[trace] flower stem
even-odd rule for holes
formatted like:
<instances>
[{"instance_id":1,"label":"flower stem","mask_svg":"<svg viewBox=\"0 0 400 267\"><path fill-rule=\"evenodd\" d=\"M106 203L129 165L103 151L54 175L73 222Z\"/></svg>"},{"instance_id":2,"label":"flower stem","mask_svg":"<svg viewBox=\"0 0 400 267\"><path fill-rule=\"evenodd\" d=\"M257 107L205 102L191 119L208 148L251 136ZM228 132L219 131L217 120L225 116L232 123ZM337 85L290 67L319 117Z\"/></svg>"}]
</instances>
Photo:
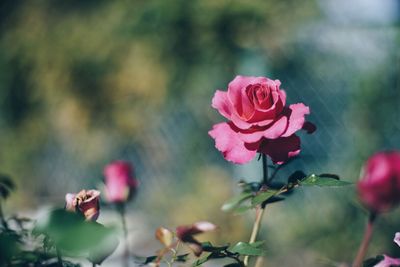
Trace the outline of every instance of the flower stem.
<instances>
[{"instance_id":1,"label":"flower stem","mask_svg":"<svg viewBox=\"0 0 400 267\"><path fill-rule=\"evenodd\" d=\"M362 265L363 260L367 251L372 235L373 231L373 227L376 216L375 214L371 214L369 217L366 227L363 239L361 243L356 257L352 265L352 267L361 267Z\"/></svg>"},{"instance_id":2,"label":"flower stem","mask_svg":"<svg viewBox=\"0 0 400 267\"><path fill-rule=\"evenodd\" d=\"M249 243L254 243L256 240L260 227L261 222L265 208L259 207L258 206L256 213L256 217L253 227ZM249 256L245 256L244 261L244 265L247 266L248 266L249 258Z\"/></svg>"},{"instance_id":3,"label":"flower stem","mask_svg":"<svg viewBox=\"0 0 400 267\"><path fill-rule=\"evenodd\" d=\"M263 185L267 185L268 183L268 173L267 158L266 154L262 154L262 158L263 172Z\"/></svg>"},{"instance_id":4,"label":"flower stem","mask_svg":"<svg viewBox=\"0 0 400 267\"><path fill-rule=\"evenodd\" d=\"M57 247L56 250L56 254L59 267L63 267L63 263L60 251Z\"/></svg>"},{"instance_id":5,"label":"flower stem","mask_svg":"<svg viewBox=\"0 0 400 267\"><path fill-rule=\"evenodd\" d=\"M257 206L256 214L255 223L254 221L252 232L250 238L249 243L253 243L256 241L257 237L260 227L263 215L265 210L265 206L263 202L258 208ZM268 171L267 158L266 154L262 154L263 177L263 186L267 186L268 180ZM248 266L249 260L249 256L245 256L243 261L245 266Z\"/></svg>"},{"instance_id":6,"label":"flower stem","mask_svg":"<svg viewBox=\"0 0 400 267\"><path fill-rule=\"evenodd\" d=\"M129 267L129 250L128 237L128 233L126 221L125 203L123 203L118 206L119 215L120 214L123 231L124 237L124 243L123 262L123 266L128 267Z\"/></svg>"}]
</instances>

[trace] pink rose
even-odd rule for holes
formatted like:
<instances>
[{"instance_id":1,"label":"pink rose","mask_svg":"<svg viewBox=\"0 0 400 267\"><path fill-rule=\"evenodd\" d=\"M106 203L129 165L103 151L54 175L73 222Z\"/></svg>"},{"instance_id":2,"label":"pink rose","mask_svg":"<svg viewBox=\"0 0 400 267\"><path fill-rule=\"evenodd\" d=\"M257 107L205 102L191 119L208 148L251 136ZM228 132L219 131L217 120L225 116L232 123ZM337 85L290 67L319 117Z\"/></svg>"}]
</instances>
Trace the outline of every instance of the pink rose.
<instances>
[{"instance_id":1,"label":"pink rose","mask_svg":"<svg viewBox=\"0 0 400 267\"><path fill-rule=\"evenodd\" d=\"M99 201L100 192L96 190L82 190L76 194L68 193L65 198L66 202L66 210L82 213L87 220L96 221L99 215L100 206Z\"/></svg>"},{"instance_id":2,"label":"pink rose","mask_svg":"<svg viewBox=\"0 0 400 267\"><path fill-rule=\"evenodd\" d=\"M361 201L371 212L382 212L387 211L396 205L400 202L400 152L392 151L394 152L381 152L376 154L369 158L364 167L360 180L357 185L358 194Z\"/></svg>"},{"instance_id":3,"label":"pink rose","mask_svg":"<svg viewBox=\"0 0 400 267\"><path fill-rule=\"evenodd\" d=\"M229 83L227 92L217 90L212 101L212 107L218 110L220 114L230 121L214 125L209 134L215 141L216 148L221 151L226 159L235 163L243 164L253 159L257 152L264 153L270 156L273 162L280 164L292 157L300 153L300 138L295 134L299 129L304 129L311 134L315 129L315 125L305 121L305 115L310 114L310 109L302 103L292 104L286 108L286 95L285 91L279 88L280 84L280 80L272 80L265 77L240 76L236 76L234 80Z\"/></svg>"},{"instance_id":4,"label":"pink rose","mask_svg":"<svg viewBox=\"0 0 400 267\"><path fill-rule=\"evenodd\" d=\"M116 203L121 203L125 202L131 198L136 191L137 187L139 186L139 182L134 177L132 164L122 161L114 161L105 167L104 172L105 178L105 189L106 197L109 202Z\"/></svg>"}]
</instances>

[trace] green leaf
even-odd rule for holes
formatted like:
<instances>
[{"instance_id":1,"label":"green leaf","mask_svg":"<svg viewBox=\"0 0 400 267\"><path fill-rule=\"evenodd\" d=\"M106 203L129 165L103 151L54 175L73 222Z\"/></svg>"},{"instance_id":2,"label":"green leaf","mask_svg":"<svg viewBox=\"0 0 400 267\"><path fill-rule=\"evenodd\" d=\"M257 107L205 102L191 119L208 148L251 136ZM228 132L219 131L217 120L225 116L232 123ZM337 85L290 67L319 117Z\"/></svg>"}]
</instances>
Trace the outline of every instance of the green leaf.
<instances>
[{"instance_id":1,"label":"green leaf","mask_svg":"<svg viewBox=\"0 0 400 267\"><path fill-rule=\"evenodd\" d=\"M63 254L69 256L82 256L86 257L93 262L99 264L107 257L114 252L118 244L118 240L114 235L113 229L104 226L98 223L89 221L85 221L81 215L63 210L63 209L52 210L45 218L40 218L33 232L37 234L42 234L48 237Z\"/></svg>"},{"instance_id":2,"label":"green leaf","mask_svg":"<svg viewBox=\"0 0 400 267\"><path fill-rule=\"evenodd\" d=\"M253 208L253 206L249 205L251 206L240 206L234 209L233 212L236 214L240 214L245 212L248 211L248 210Z\"/></svg>"},{"instance_id":3,"label":"green leaf","mask_svg":"<svg viewBox=\"0 0 400 267\"><path fill-rule=\"evenodd\" d=\"M278 191L273 190L270 190L260 193L253 198L252 198L251 202L253 207L257 205L261 204L265 201L274 196Z\"/></svg>"},{"instance_id":4,"label":"green leaf","mask_svg":"<svg viewBox=\"0 0 400 267\"><path fill-rule=\"evenodd\" d=\"M198 259L192 264L192 267L196 267L201 265L209 260L212 254L210 254L206 256Z\"/></svg>"},{"instance_id":5,"label":"green leaf","mask_svg":"<svg viewBox=\"0 0 400 267\"><path fill-rule=\"evenodd\" d=\"M178 262L186 262L188 258L189 254L188 252L187 254L177 255L175 261Z\"/></svg>"},{"instance_id":6,"label":"green leaf","mask_svg":"<svg viewBox=\"0 0 400 267\"><path fill-rule=\"evenodd\" d=\"M241 255L255 256L259 256L263 254L263 250L262 248L263 242L248 243L244 242L239 242L227 250L231 252L232 253L237 253Z\"/></svg>"},{"instance_id":7,"label":"green leaf","mask_svg":"<svg viewBox=\"0 0 400 267\"><path fill-rule=\"evenodd\" d=\"M209 242L205 242L201 243L201 244L203 251L210 252L218 252L226 250L229 247L227 246L214 246Z\"/></svg>"},{"instance_id":8,"label":"green leaf","mask_svg":"<svg viewBox=\"0 0 400 267\"><path fill-rule=\"evenodd\" d=\"M238 207L242 202L252 197L252 193L250 192L244 192L230 199L226 202L225 202L221 208L224 211L231 211Z\"/></svg>"},{"instance_id":9,"label":"green leaf","mask_svg":"<svg viewBox=\"0 0 400 267\"><path fill-rule=\"evenodd\" d=\"M353 184L353 183L345 181L338 180L334 178L317 176L318 175L313 174L308 176L299 182L301 183L300 184L304 186L317 186L324 187L341 186L345 186Z\"/></svg>"}]
</instances>

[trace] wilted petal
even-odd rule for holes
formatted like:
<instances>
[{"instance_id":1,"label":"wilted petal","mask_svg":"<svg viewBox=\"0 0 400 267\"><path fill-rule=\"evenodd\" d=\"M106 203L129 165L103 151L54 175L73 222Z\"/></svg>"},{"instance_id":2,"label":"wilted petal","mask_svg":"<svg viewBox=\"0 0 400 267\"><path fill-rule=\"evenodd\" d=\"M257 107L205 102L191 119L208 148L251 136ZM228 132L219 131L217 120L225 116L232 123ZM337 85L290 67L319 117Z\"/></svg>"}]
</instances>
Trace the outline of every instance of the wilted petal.
<instances>
[{"instance_id":1,"label":"wilted petal","mask_svg":"<svg viewBox=\"0 0 400 267\"><path fill-rule=\"evenodd\" d=\"M176 234L178 238L179 239L183 242L187 244L193 251L196 256L200 256L203 250L200 242L196 240L193 236L194 235L200 234L206 232L214 230L217 228L216 225L206 221L200 221L202 222L197 222L191 225L183 226L178 226L176 229Z\"/></svg>"}]
</instances>

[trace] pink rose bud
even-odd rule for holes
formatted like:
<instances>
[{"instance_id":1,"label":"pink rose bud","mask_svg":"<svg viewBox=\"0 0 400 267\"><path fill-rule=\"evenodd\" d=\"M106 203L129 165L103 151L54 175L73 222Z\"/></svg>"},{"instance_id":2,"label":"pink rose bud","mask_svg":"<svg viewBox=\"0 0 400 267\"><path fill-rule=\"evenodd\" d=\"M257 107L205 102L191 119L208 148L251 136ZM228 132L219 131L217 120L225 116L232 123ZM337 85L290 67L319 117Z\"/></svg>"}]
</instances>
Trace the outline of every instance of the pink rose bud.
<instances>
[{"instance_id":1,"label":"pink rose bud","mask_svg":"<svg viewBox=\"0 0 400 267\"><path fill-rule=\"evenodd\" d=\"M400 152L392 151L394 152L381 152L370 157L363 168L361 178L357 185L358 193L361 202L372 212L376 213L388 211L400 202Z\"/></svg>"},{"instance_id":2,"label":"pink rose bud","mask_svg":"<svg viewBox=\"0 0 400 267\"><path fill-rule=\"evenodd\" d=\"M242 76L237 76L230 82L226 91L217 90L212 100L212 106L229 121L215 124L209 134L215 141L215 146L223 155L225 159L234 163L242 164L248 162L254 158L257 152L266 154L276 163L281 164L300 153L300 138L295 134L300 130L304 130L308 133L313 133L316 129L315 125L306 121L305 117L310 113L310 108L302 103L287 105L285 91L280 88L281 82L264 77Z\"/></svg>"},{"instance_id":3,"label":"pink rose bud","mask_svg":"<svg viewBox=\"0 0 400 267\"><path fill-rule=\"evenodd\" d=\"M100 192L96 190L82 190L76 194L67 193L65 198L66 202L66 210L83 214L86 220L96 221L99 215L100 206L99 201Z\"/></svg>"},{"instance_id":4,"label":"pink rose bud","mask_svg":"<svg viewBox=\"0 0 400 267\"><path fill-rule=\"evenodd\" d=\"M114 161L105 167L104 171L105 179L105 189L106 197L109 202L116 203L122 203L127 201L135 194L136 190L139 185L139 181L134 178L134 173L132 165L130 163L122 161Z\"/></svg>"},{"instance_id":5,"label":"pink rose bud","mask_svg":"<svg viewBox=\"0 0 400 267\"><path fill-rule=\"evenodd\" d=\"M200 242L196 240L193 236L199 234L210 231L214 230L218 227L217 226L209 222L205 221L200 221L188 226L178 226L176 229L176 234L178 238L179 239L183 242L187 244L193 251L196 256L200 256L203 251L203 249Z\"/></svg>"}]
</instances>

